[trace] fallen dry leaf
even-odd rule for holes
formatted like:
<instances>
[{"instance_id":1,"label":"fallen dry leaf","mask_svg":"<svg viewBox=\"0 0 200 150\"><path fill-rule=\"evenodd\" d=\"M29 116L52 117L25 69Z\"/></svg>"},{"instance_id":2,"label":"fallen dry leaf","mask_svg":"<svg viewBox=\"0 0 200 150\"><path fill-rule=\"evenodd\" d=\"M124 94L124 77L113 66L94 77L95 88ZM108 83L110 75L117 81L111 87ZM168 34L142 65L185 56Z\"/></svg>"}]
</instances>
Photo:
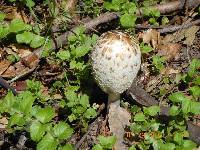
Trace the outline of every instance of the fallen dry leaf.
<instances>
[{"instance_id":1,"label":"fallen dry leaf","mask_svg":"<svg viewBox=\"0 0 200 150\"><path fill-rule=\"evenodd\" d=\"M162 56L165 56L166 60L169 61L173 59L177 60L179 58L179 54L182 47L182 45L178 43L168 43L170 44L159 45L157 49L158 49L158 54Z\"/></svg>"},{"instance_id":2,"label":"fallen dry leaf","mask_svg":"<svg viewBox=\"0 0 200 150\"><path fill-rule=\"evenodd\" d=\"M14 66L9 66L9 67L2 75L2 77L11 78L16 76L16 70Z\"/></svg>"},{"instance_id":3,"label":"fallen dry leaf","mask_svg":"<svg viewBox=\"0 0 200 150\"><path fill-rule=\"evenodd\" d=\"M23 10L20 10L16 8L18 7L8 6L2 6L4 5L0 6L0 11L6 14L5 20L6 18L6 20L21 19L27 23L28 21L28 19Z\"/></svg>"},{"instance_id":4,"label":"fallen dry leaf","mask_svg":"<svg viewBox=\"0 0 200 150\"><path fill-rule=\"evenodd\" d=\"M2 117L1 119L0 117L0 129L5 129L8 123L8 121L6 117Z\"/></svg>"},{"instance_id":5,"label":"fallen dry leaf","mask_svg":"<svg viewBox=\"0 0 200 150\"><path fill-rule=\"evenodd\" d=\"M129 120L131 119L131 116L129 112L125 109L121 107L114 103L111 103L109 109L108 119L110 131L117 137L117 141L115 145L114 146L115 150L125 150L129 148L124 144L124 135L125 133L124 128L130 124Z\"/></svg>"},{"instance_id":6,"label":"fallen dry leaf","mask_svg":"<svg viewBox=\"0 0 200 150\"><path fill-rule=\"evenodd\" d=\"M183 43L189 46L192 46L194 42L196 32L199 30L199 26L193 26L191 27L186 30L185 31L185 38L186 38L184 42Z\"/></svg>"},{"instance_id":7,"label":"fallen dry leaf","mask_svg":"<svg viewBox=\"0 0 200 150\"><path fill-rule=\"evenodd\" d=\"M199 28L198 26L192 26L192 27L185 29L180 30L172 34L169 34L164 37L162 41L162 44L172 43L176 43L181 41L184 40L184 42L183 43L189 46L191 46L193 44L196 32L200 29Z\"/></svg>"},{"instance_id":8,"label":"fallen dry leaf","mask_svg":"<svg viewBox=\"0 0 200 150\"><path fill-rule=\"evenodd\" d=\"M32 53L32 54L27 56L22 59L23 64L27 67L31 68L35 67L38 63L39 62L39 58L36 54Z\"/></svg>"},{"instance_id":9,"label":"fallen dry leaf","mask_svg":"<svg viewBox=\"0 0 200 150\"><path fill-rule=\"evenodd\" d=\"M144 43L151 44L154 49L156 48L158 44L160 44L161 37L159 32L154 29L149 29L143 33L142 32L139 36L139 38L141 38Z\"/></svg>"},{"instance_id":10,"label":"fallen dry leaf","mask_svg":"<svg viewBox=\"0 0 200 150\"><path fill-rule=\"evenodd\" d=\"M7 60L1 60L0 63L0 75L4 73L6 70L7 68L8 70L9 65L10 67L11 62Z\"/></svg>"}]
</instances>

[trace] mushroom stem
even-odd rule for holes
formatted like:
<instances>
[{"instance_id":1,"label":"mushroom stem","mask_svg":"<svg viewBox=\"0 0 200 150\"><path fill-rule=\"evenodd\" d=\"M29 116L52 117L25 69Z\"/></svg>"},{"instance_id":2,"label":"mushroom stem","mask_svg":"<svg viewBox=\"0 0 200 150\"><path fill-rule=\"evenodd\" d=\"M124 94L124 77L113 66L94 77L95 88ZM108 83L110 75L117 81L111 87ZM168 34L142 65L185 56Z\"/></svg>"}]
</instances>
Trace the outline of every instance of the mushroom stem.
<instances>
[{"instance_id":1,"label":"mushroom stem","mask_svg":"<svg viewBox=\"0 0 200 150\"><path fill-rule=\"evenodd\" d=\"M109 93L108 96L108 106L112 103L114 103L118 106L120 106L120 94L118 93Z\"/></svg>"}]
</instances>

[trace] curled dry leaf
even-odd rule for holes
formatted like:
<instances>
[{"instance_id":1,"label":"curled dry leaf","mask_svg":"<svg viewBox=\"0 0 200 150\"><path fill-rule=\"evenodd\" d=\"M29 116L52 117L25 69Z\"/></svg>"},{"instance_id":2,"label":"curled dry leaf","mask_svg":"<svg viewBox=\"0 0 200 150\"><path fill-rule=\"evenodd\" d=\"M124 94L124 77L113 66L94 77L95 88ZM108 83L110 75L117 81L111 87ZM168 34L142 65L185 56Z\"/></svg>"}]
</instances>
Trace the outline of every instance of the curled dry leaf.
<instances>
[{"instance_id":1,"label":"curled dry leaf","mask_svg":"<svg viewBox=\"0 0 200 150\"><path fill-rule=\"evenodd\" d=\"M0 61L0 75L1 75L7 70L11 63L11 62L7 60L4 60Z\"/></svg>"},{"instance_id":2,"label":"curled dry leaf","mask_svg":"<svg viewBox=\"0 0 200 150\"><path fill-rule=\"evenodd\" d=\"M160 44L161 37L159 32L154 29L149 29L143 33L141 33L139 34L139 38L142 39L143 42L149 44L151 44L154 49L156 48L158 44Z\"/></svg>"},{"instance_id":3,"label":"curled dry leaf","mask_svg":"<svg viewBox=\"0 0 200 150\"><path fill-rule=\"evenodd\" d=\"M114 147L115 149L116 150L125 150L129 148L124 144L124 140L123 138L125 133L124 128L130 124L129 120L131 119L131 116L129 112L125 109L119 106L114 103L111 103L109 109L108 119L110 131L116 136L117 140L117 141Z\"/></svg>"},{"instance_id":4,"label":"curled dry leaf","mask_svg":"<svg viewBox=\"0 0 200 150\"><path fill-rule=\"evenodd\" d=\"M177 60L179 58L179 54L182 47L182 45L178 43L168 43L170 44L159 45L157 49L158 49L158 54L162 56L165 56L166 60L169 61L173 59Z\"/></svg>"}]
</instances>

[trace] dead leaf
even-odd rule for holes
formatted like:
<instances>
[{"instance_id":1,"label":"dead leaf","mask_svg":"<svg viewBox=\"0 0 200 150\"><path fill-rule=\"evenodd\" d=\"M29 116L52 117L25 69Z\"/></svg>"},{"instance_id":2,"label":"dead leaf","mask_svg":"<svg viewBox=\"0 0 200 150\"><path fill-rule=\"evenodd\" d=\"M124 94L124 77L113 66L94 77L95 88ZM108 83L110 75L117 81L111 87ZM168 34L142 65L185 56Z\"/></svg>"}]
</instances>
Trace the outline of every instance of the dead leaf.
<instances>
[{"instance_id":1,"label":"dead leaf","mask_svg":"<svg viewBox=\"0 0 200 150\"><path fill-rule=\"evenodd\" d=\"M147 31L139 35L139 38L142 38L143 42L149 44L151 44L154 49L156 48L158 44L160 44L161 37L159 32L154 29L148 29Z\"/></svg>"},{"instance_id":2,"label":"dead leaf","mask_svg":"<svg viewBox=\"0 0 200 150\"><path fill-rule=\"evenodd\" d=\"M4 73L9 66L10 66L11 62L7 60L4 60L0 61L0 75Z\"/></svg>"},{"instance_id":3,"label":"dead leaf","mask_svg":"<svg viewBox=\"0 0 200 150\"><path fill-rule=\"evenodd\" d=\"M174 70L176 69L169 67L165 67L167 68L164 68L161 72L162 75L166 75L177 74L181 72L180 70Z\"/></svg>"},{"instance_id":4,"label":"dead leaf","mask_svg":"<svg viewBox=\"0 0 200 150\"><path fill-rule=\"evenodd\" d=\"M2 77L11 78L16 76L16 70L14 66L10 66L2 75Z\"/></svg>"},{"instance_id":5,"label":"dead leaf","mask_svg":"<svg viewBox=\"0 0 200 150\"><path fill-rule=\"evenodd\" d=\"M27 86L26 81L17 81L16 84L15 88L18 92L26 90Z\"/></svg>"},{"instance_id":6,"label":"dead leaf","mask_svg":"<svg viewBox=\"0 0 200 150\"><path fill-rule=\"evenodd\" d=\"M0 11L6 14L6 15L5 19L8 20L18 19L22 19L25 23L28 23L28 19L23 10L19 10L17 7L9 6L0 6Z\"/></svg>"},{"instance_id":7,"label":"dead leaf","mask_svg":"<svg viewBox=\"0 0 200 150\"><path fill-rule=\"evenodd\" d=\"M35 67L38 63L39 61L39 57L35 54L33 53L23 58L22 61L25 66L31 68Z\"/></svg>"},{"instance_id":8,"label":"dead leaf","mask_svg":"<svg viewBox=\"0 0 200 150\"><path fill-rule=\"evenodd\" d=\"M124 128L130 124L129 120L131 119L131 116L129 112L125 109L119 106L115 103L111 103L109 109L108 119L110 131L117 137L117 141L114 147L115 149L116 150L125 150L129 148L124 144L124 138L123 138L125 133Z\"/></svg>"},{"instance_id":9,"label":"dead leaf","mask_svg":"<svg viewBox=\"0 0 200 150\"><path fill-rule=\"evenodd\" d=\"M15 63L14 66L16 69L16 75L18 75L22 74L28 70L29 70L29 68L24 66L20 60L19 62Z\"/></svg>"},{"instance_id":10,"label":"dead leaf","mask_svg":"<svg viewBox=\"0 0 200 150\"><path fill-rule=\"evenodd\" d=\"M192 26L192 27L185 29L180 30L172 34L169 34L164 37L162 41L162 44L172 43L176 43L181 41L184 40L184 42L183 43L189 46L191 46L193 44L195 37L196 32L200 29L199 28L198 26Z\"/></svg>"},{"instance_id":11,"label":"dead leaf","mask_svg":"<svg viewBox=\"0 0 200 150\"><path fill-rule=\"evenodd\" d=\"M23 58L31 54L32 52L28 50L20 49L18 53L20 54L18 54L20 58Z\"/></svg>"},{"instance_id":12,"label":"dead leaf","mask_svg":"<svg viewBox=\"0 0 200 150\"><path fill-rule=\"evenodd\" d=\"M182 47L182 45L178 43L168 43L170 44L159 45L157 49L158 49L158 54L162 56L166 56L164 57L168 60L166 61L169 61L173 59L177 60L179 58L179 54Z\"/></svg>"},{"instance_id":13,"label":"dead leaf","mask_svg":"<svg viewBox=\"0 0 200 150\"><path fill-rule=\"evenodd\" d=\"M8 121L6 117L2 117L1 119L0 117L0 129L5 129L8 123Z\"/></svg>"},{"instance_id":14,"label":"dead leaf","mask_svg":"<svg viewBox=\"0 0 200 150\"><path fill-rule=\"evenodd\" d=\"M185 35L186 39L183 43L189 46L192 46L194 41L196 32L199 30L199 26L193 26L191 27L186 30L185 31Z\"/></svg>"}]
</instances>

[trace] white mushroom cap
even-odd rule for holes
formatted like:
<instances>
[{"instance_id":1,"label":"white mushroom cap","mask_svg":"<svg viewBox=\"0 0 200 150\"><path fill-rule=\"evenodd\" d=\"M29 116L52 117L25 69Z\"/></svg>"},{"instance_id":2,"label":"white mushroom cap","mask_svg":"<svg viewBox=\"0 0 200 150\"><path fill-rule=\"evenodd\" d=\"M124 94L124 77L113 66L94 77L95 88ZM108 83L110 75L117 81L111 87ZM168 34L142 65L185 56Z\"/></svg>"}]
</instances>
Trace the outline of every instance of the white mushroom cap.
<instances>
[{"instance_id":1,"label":"white mushroom cap","mask_svg":"<svg viewBox=\"0 0 200 150\"><path fill-rule=\"evenodd\" d=\"M134 38L127 34L119 31L110 31L101 35L97 42L97 43L93 50L91 55L92 61L92 66L93 72L95 79L103 91L109 94L111 93L118 94L122 93L130 87L140 68L141 62L141 55L140 48L138 44Z\"/></svg>"}]
</instances>

